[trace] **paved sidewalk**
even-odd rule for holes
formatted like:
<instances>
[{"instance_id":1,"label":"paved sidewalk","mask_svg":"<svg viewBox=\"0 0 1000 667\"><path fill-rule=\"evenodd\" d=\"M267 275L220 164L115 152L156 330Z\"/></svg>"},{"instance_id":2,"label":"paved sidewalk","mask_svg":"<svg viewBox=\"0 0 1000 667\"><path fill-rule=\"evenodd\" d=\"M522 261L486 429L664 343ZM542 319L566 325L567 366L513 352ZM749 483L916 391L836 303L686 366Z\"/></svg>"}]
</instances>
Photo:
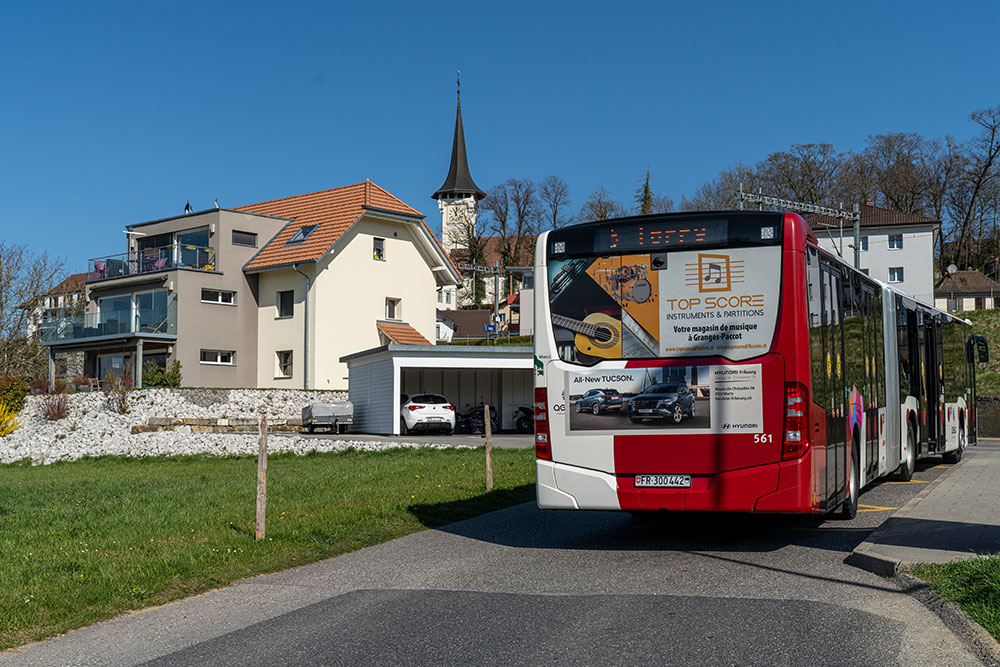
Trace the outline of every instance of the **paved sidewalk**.
<instances>
[{"instance_id":1,"label":"paved sidewalk","mask_svg":"<svg viewBox=\"0 0 1000 667\"><path fill-rule=\"evenodd\" d=\"M978 446L967 448L962 462L949 469L891 517L854 550L846 562L878 574L893 575L901 568L920 562L942 563L969 558L974 555L1000 553L1000 439L981 439Z\"/></svg>"}]
</instances>

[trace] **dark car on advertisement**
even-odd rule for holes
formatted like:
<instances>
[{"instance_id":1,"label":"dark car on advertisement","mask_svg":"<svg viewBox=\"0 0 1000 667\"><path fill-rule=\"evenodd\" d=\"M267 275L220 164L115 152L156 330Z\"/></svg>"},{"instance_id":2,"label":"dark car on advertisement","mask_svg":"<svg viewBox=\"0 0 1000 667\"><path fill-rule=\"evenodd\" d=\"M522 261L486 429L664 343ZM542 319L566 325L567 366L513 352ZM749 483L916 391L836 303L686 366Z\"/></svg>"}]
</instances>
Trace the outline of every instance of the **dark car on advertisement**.
<instances>
[{"instance_id":1,"label":"dark car on advertisement","mask_svg":"<svg viewBox=\"0 0 1000 667\"><path fill-rule=\"evenodd\" d=\"M695 396L683 382L668 382L651 385L642 392L631 399L628 404L628 412L630 420L637 423L647 419L668 419L674 423L680 423L685 416L695 417Z\"/></svg>"},{"instance_id":2,"label":"dark car on advertisement","mask_svg":"<svg viewBox=\"0 0 1000 667\"><path fill-rule=\"evenodd\" d=\"M622 404L622 398L620 392L614 389L593 389L588 391L576 401L575 406L576 412L589 411L596 415L602 412L621 410Z\"/></svg>"}]
</instances>

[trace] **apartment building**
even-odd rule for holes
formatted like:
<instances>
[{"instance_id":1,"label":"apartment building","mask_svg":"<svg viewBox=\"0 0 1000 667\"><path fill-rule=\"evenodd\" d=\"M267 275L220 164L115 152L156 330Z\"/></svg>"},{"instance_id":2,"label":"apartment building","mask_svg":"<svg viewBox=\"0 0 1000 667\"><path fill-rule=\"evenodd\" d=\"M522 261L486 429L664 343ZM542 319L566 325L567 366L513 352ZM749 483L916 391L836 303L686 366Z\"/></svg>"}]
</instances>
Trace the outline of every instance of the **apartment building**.
<instances>
[{"instance_id":1,"label":"apartment building","mask_svg":"<svg viewBox=\"0 0 1000 667\"><path fill-rule=\"evenodd\" d=\"M150 361L162 366L181 361L184 386L347 389L347 368L340 357L391 342L428 344L435 339L435 295L438 287L456 285L461 277L418 212L369 180L358 184L227 209L215 209L126 226L127 247L124 253L99 257L89 261L85 313L49 321L43 328L42 341L50 350L50 376L54 376L57 353L83 351L85 374L97 379L129 369L137 386L141 386L141 368Z\"/></svg>"},{"instance_id":2,"label":"apartment building","mask_svg":"<svg viewBox=\"0 0 1000 667\"><path fill-rule=\"evenodd\" d=\"M860 269L872 277L892 285L928 305L934 304L934 250L941 227L940 221L921 215L900 212L864 204L860 209ZM853 263L854 253L853 225L848 221L841 225L841 221L827 216L815 215L807 219L822 247L842 257L849 263Z\"/></svg>"},{"instance_id":3,"label":"apartment building","mask_svg":"<svg viewBox=\"0 0 1000 667\"><path fill-rule=\"evenodd\" d=\"M163 367L180 360L186 386L253 387L256 381L256 278L245 275L242 267L289 221L269 216L220 208L125 226L126 252L100 256L89 261L84 312L43 322L42 339L53 360L58 353L83 352L85 376L102 379L110 372L118 374L129 368L136 386L141 386L143 366L151 361Z\"/></svg>"}]
</instances>

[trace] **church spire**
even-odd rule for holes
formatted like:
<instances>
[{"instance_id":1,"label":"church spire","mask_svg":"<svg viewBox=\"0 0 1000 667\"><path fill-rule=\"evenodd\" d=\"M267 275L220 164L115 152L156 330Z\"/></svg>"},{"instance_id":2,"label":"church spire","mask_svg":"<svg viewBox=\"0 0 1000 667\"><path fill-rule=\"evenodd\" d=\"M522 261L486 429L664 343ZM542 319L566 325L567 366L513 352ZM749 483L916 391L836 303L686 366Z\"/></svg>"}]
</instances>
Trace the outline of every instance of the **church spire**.
<instances>
[{"instance_id":1,"label":"church spire","mask_svg":"<svg viewBox=\"0 0 1000 667\"><path fill-rule=\"evenodd\" d=\"M447 178L440 188L431 197L435 199L456 198L472 196L478 201L487 195L474 182L469 171L467 159L461 110L460 83L459 78L457 92L457 112L450 167Z\"/></svg>"}]
</instances>

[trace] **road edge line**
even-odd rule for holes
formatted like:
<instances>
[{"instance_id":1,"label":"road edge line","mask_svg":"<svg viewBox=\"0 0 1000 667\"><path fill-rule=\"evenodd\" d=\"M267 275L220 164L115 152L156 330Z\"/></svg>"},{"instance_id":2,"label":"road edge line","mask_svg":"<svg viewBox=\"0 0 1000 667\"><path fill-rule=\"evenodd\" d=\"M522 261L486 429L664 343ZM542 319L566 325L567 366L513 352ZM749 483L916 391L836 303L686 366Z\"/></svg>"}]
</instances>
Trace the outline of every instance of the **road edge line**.
<instances>
[{"instance_id":1,"label":"road edge line","mask_svg":"<svg viewBox=\"0 0 1000 667\"><path fill-rule=\"evenodd\" d=\"M893 580L898 588L915 599L941 619L944 624L985 664L994 667L1000 667L1000 643L990 633L956 605L940 597L922 580L904 571L898 573Z\"/></svg>"}]
</instances>

